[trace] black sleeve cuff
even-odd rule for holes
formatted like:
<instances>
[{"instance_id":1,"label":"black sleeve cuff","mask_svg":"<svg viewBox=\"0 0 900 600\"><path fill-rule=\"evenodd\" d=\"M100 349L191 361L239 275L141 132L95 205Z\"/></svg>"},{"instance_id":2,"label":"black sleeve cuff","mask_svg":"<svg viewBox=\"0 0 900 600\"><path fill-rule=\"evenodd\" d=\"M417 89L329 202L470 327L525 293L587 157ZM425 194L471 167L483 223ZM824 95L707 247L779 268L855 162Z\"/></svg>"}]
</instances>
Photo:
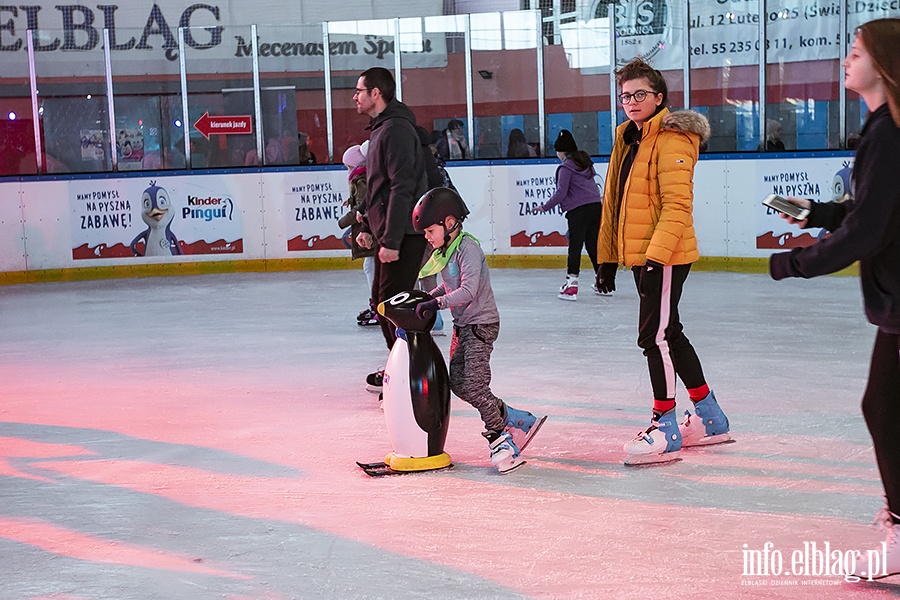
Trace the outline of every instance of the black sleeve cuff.
<instances>
[{"instance_id":1,"label":"black sleeve cuff","mask_svg":"<svg viewBox=\"0 0 900 600\"><path fill-rule=\"evenodd\" d=\"M791 277L797 277L798 275L795 270L792 263L792 252L782 252L771 255L769 262L769 268L770 276L775 280L779 280Z\"/></svg>"},{"instance_id":2,"label":"black sleeve cuff","mask_svg":"<svg viewBox=\"0 0 900 600\"><path fill-rule=\"evenodd\" d=\"M810 207L810 211L805 229L812 228L824 228L831 233L839 227L846 213L846 207L843 203L835 202L819 203L813 202Z\"/></svg>"}]
</instances>

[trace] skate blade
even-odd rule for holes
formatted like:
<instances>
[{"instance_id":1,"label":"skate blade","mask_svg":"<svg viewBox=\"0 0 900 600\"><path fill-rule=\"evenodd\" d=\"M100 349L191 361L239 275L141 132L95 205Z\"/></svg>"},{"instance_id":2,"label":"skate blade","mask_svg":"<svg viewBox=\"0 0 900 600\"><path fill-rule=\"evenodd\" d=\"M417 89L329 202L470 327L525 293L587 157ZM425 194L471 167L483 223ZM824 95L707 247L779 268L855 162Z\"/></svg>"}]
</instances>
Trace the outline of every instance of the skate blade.
<instances>
[{"instance_id":1,"label":"skate blade","mask_svg":"<svg viewBox=\"0 0 900 600\"><path fill-rule=\"evenodd\" d=\"M527 461L518 457L497 465L498 472L501 474L507 474L513 471L526 464Z\"/></svg>"},{"instance_id":2,"label":"skate blade","mask_svg":"<svg viewBox=\"0 0 900 600\"><path fill-rule=\"evenodd\" d=\"M535 423L526 435L524 441L519 447L520 452L524 451L529 444L531 440L537 433L540 429L548 417L547 414L539 419L537 419Z\"/></svg>"},{"instance_id":3,"label":"skate blade","mask_svg":"<svg viewBox=\"0 0 900 600\"><path fill-rule=\"evenodd\" d=\"M558 294L558 298L562 300L569 301L577 301L577 297L575 296L560 294Z\"/></svg>"},{"instance_id":4,"label":"skate blade","mask_svg":"<svg viewBox=\"0 0 900 600\"><path fill-rule=\"evenodd\" d=\"M676 451L659 454L652 453L650 454L630 455L625 457L624 464L630 466L662 464L681 460L680 451Z\"/></svg>"},{"instance_id":5,"label":"skate blade","mask_svg":"<svg viewBox=\"0 0 900 600\"><path fill-rule=\"evenodd\" d=\"M404 472L394 471L390 466L383 462L366 463L358 462L356 464L362 469L364 473L370 477L379 477L406 474Z\"/></svg>"},{"instance_id":6,"label":"skate blade","mask_svg":"<svg viewBox=\"0 0 900 600\"><path fill-rule=\"evenodd\" d=\"M700 438L694 441L688 441L683 436L683 447L694 447L733 443L735 442L729 433L726 433Z\"/></svg>"},{"instance_id":7,"label":"skate blade","mask_svg":"<svg viewBox=\"0 0 900 600\"><path fill-rule=\"evenodd\" d=\"M872 575L871 578L872 581L879 581L879 580L898 575L900 575L900 572L890 572L886 574L882 574ZM863 582L869 581L868 575L857 575L861 579L860 583L865 583Z\"/></svg>"},{"instance_id":8,"label":"skate blade","mask_svg":"<svg viewBox=\"0 0 900 600\"><path fill-rule=\"evenodd\" d=\"M433 472L443 470L448 470L454 467L452 463L445 466L432 469L421 470L417 471L413 470L394 470L391 466L384 462L364 463L357 461L356 463L363 471L367 475L373 478L420 473Z\"/></svg>"},{"instance_id":9,"label":"skate blade","mask_svg":"<svg viewBox=\"0 0 900 600\"><path fill-rule=\"evenodd\" d=\"M383 386L374 386L367 384L366 385L366 391L377 394L378 393L382 393L383 389Z\"/></svg>"}]
</instances>

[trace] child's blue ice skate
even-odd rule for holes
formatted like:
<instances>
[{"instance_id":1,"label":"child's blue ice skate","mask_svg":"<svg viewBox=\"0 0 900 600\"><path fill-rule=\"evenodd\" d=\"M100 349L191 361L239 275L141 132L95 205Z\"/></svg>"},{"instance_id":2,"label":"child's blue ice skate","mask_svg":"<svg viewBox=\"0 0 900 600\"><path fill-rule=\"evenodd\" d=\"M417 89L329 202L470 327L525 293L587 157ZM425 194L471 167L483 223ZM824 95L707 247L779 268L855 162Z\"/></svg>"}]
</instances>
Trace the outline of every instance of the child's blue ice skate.
<instances>
[{"instance_id":1,"label":"child's blue ice skate","mask_svg":"<svg viewBox=\"0 0 900 600\"><path fill-rule=\"evenodd\" d=\"M504 431L510 434L513 440L518 447L520 451L524 450L541 427L548 416L535 417L532 413L514 408L506 404L506 415Z\"/></svg>"},{"instance_id":2,"label":"child's blue ice skate","mask_svg":"<svg viewBox=\"0 0 900 600\"><path fill-rule=\"evenodd\" d=\"M497 439L490 443L490 462L492 466L496 467L501 474L507 473L526 463L521 457L519 449L511 437L507 432L503 432Z\"/></svg>"},{"instance_id":3,"label":"child's blue ice skate","mask_svg":"<svg viewBox=\"0 0 900 600\"><path fill-rule=\"evenodd\" d=\"M624 465L636 465L669 462L679 458L679 451L682 446L682 438L679 431L674 408L657 418L651 419L651 426L623 446L626 454Z\"/></svg>"},{"instance_id":4,"label":"child's blue ice skate","mask_svg":"<svg viewBox=\"0 0 900 600\"><path fill-rule=\"evenodd\" d=\"M716 444L723 443L731 440L728 418L720 408L712 391L706 397L694 405L695 415L691 415L690 411L685 411L685 418L681 425L681 431L684 447Z\"/></svg>"}]
</instances>

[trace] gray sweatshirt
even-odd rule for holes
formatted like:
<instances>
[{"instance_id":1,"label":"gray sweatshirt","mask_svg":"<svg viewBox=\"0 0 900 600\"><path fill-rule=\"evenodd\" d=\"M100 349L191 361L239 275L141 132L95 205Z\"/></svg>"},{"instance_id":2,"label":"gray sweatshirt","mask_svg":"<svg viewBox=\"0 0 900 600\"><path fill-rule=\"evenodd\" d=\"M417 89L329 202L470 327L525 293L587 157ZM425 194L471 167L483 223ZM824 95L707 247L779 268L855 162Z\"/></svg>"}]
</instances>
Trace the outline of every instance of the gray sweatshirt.
<instances>
[{"instance_id":1,"label":"gray sweatshirt","mask_svg":"<svg viewBox=\"0 0 900 600\"><path fill-rule=\"evenodd\" d=\"M441 309L450 309L455 325L459 327L476 324L498 323L500 318L490 281L488 266L483 252L479 244L472 237L465 236L441 272L442 283L429 293L436 298Z\"/></svg>"}]
</instances>

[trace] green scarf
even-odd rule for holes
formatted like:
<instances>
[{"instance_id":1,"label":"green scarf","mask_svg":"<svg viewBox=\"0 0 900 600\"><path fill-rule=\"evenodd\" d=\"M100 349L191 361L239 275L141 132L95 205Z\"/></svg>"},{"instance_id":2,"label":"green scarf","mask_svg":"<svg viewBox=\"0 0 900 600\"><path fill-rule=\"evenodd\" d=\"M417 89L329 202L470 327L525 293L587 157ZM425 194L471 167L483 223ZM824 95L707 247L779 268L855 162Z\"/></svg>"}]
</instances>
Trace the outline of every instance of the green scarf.
<instances>
[{"instance_id":1,"label":"green scarf","mask_svg":"<svg viewBox=\"0 0 900 600\"><path fill-rule=\"evenodd\" d=\"M444 252L442 249L435 249L430 258L422 268L419 273L419 278L422 278L437 274L443 270L449 262L450 258L460 244L464 236L471 238L480 245L480 241L468 232L462 231L450 244Z\"/></svg>"}]
</instances>

